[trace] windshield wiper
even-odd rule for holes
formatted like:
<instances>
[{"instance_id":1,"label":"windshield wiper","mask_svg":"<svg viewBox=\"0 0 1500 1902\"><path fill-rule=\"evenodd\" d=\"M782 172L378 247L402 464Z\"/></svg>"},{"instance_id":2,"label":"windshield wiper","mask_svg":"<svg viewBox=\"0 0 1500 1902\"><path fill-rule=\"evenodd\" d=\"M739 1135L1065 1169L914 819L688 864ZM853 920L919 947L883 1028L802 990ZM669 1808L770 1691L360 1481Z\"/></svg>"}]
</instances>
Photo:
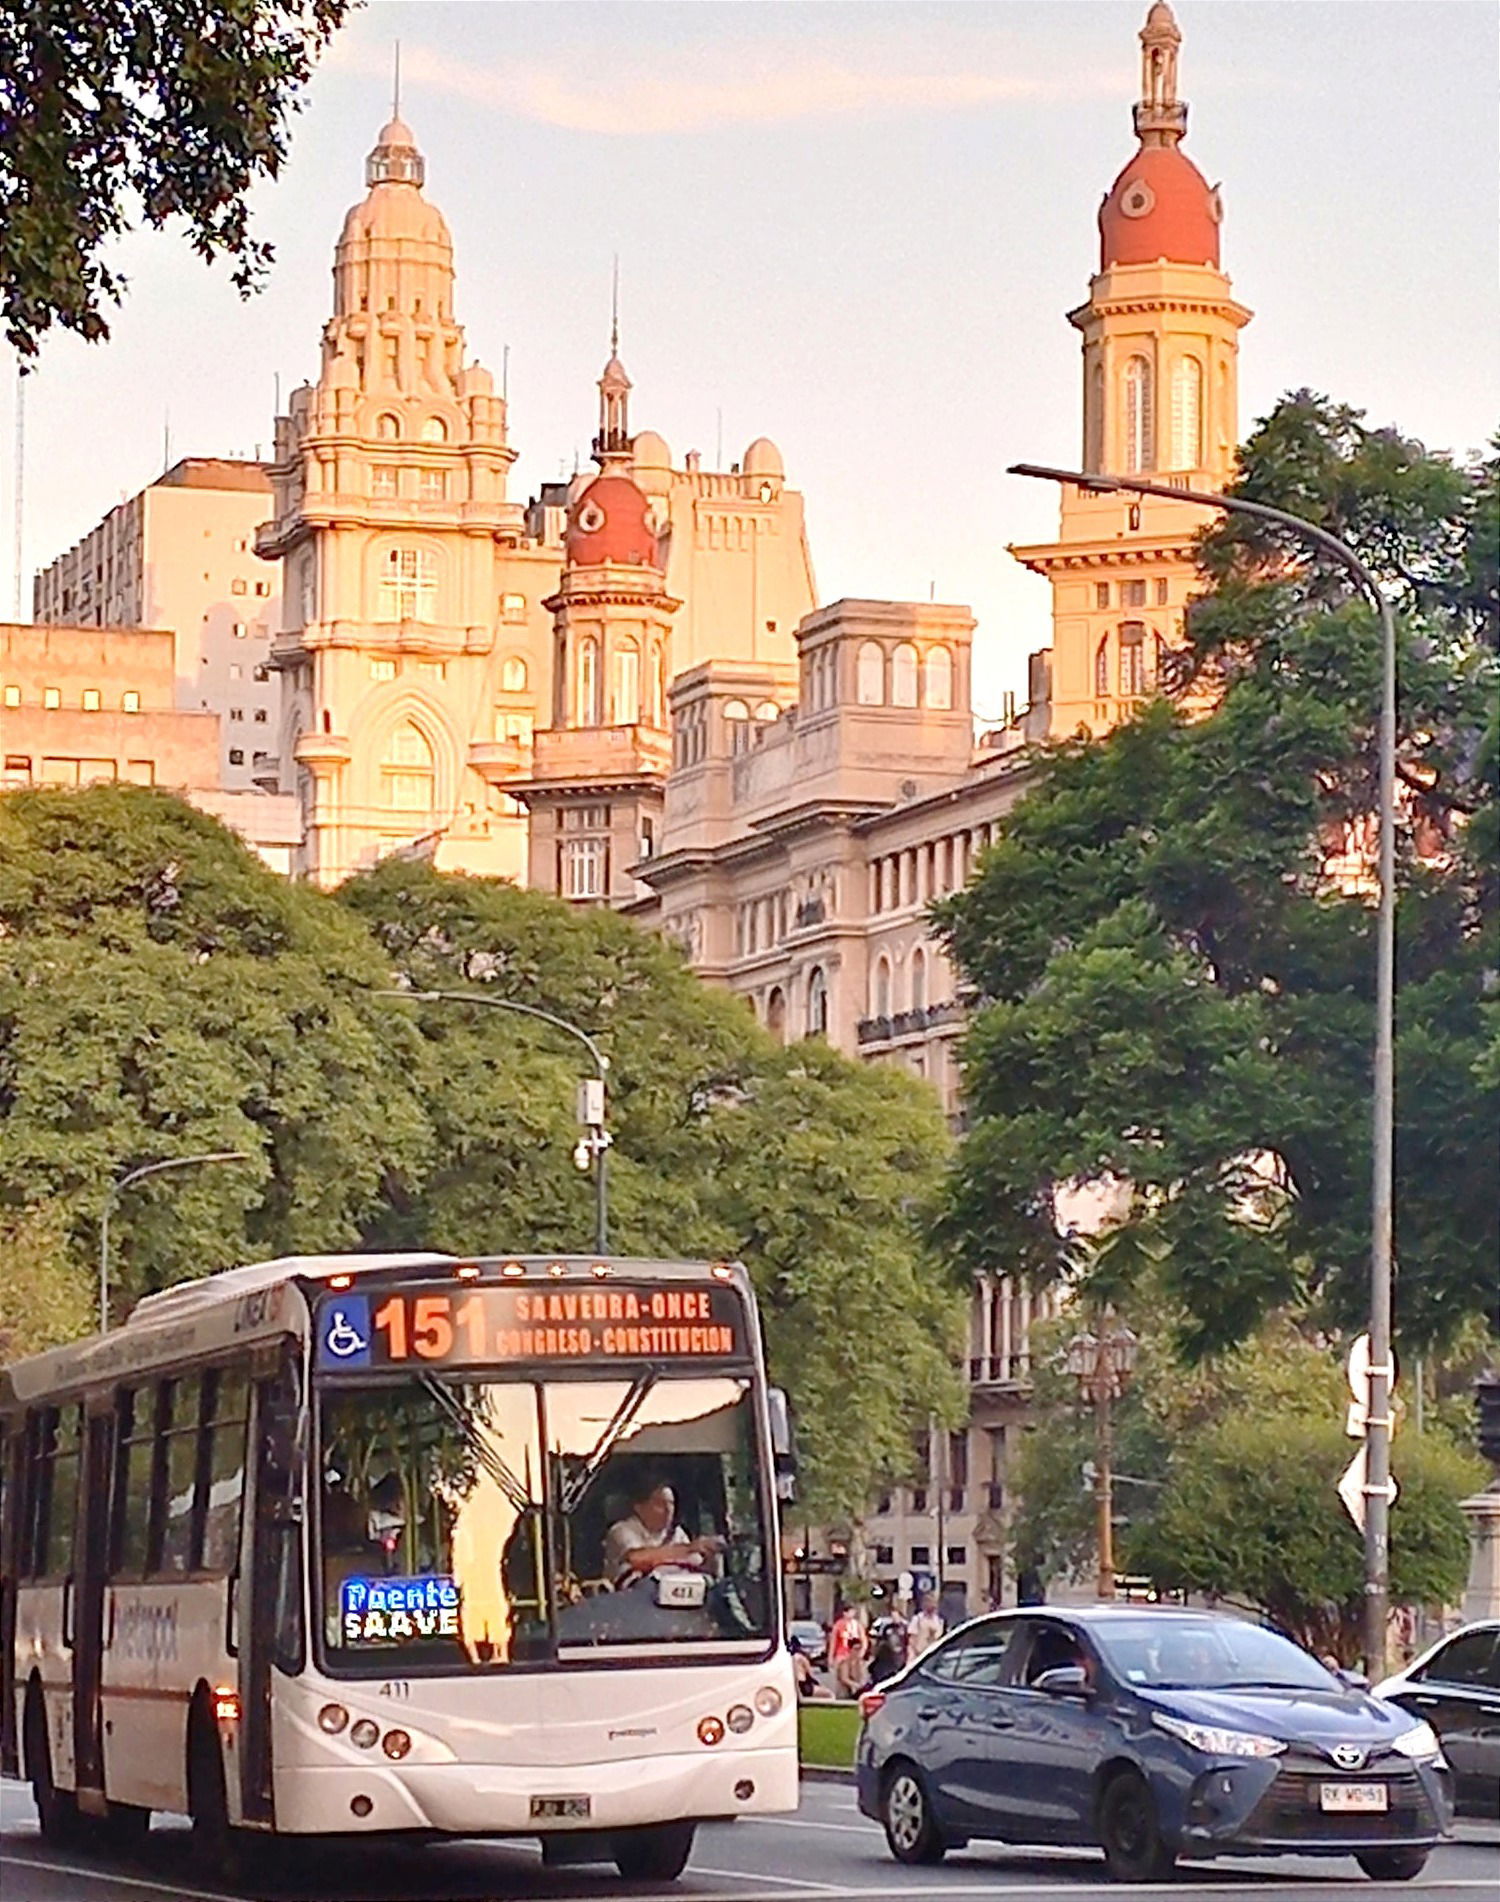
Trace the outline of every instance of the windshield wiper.
<instances>
[{"instance_id":1,"label":"windshield wiper","mask_svg":"<svg viewBox=\"0 0 1500 1902\"><path fill-rule=\"evenodd\" d=\"M533 1511L539 1505L492 1442L477 1426L468 1412L451 1391L433 1377L423 1374L419 1383L459 1431L466 1445L518 1512Z\"/></svg>"},{"instance_id":2,"label":"windshield wiper","mask_svg":"<svg viewBox=\"0 0 1500 1902\"><path fill-rule=\"evenodd\" d=\"M641 1409L645 1399L659 1377L654 1371L637 1376L592 1449L583 1458L583 1466L570 1478L565 1478L561 1488L560 1510L569 1517L577 1508L617 1443Z\"/></svg>"}]
</instances>

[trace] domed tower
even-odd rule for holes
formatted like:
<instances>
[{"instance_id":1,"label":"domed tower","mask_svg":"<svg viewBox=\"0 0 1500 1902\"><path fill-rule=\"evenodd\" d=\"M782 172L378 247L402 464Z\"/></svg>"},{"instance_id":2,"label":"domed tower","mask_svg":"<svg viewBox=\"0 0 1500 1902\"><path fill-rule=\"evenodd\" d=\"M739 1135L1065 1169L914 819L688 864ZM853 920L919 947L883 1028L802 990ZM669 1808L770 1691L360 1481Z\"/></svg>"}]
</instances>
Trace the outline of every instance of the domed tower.
<instances>
[{"instance_id":1,"label":"domed tower","mask_svg":"<svg viewBox=\"0 0 1500 1902\"><path fill-rule=\"evenodd\" d=\"M1141 33L1141 96L1133 111L1137 147L1102 200L1098 217L1099 265L1087 302L1067 315L1082 337L1083 399L1082 468L1137 475L1172 486L1219 487L1232 480L1237 447L1237 336L1252 314L1235 301L1220 262L1221 198L1183 149L1189 109L1176 93L1181 34L1167 0L1154 0ZM1164 654L1180 640L1183 611L1196 582L1191 546L1206 512L1163 501L1094 494L1064 488L1058 543L1011 551L1052 582L1054 632L1047 731L1054 737L1107 731L1156 688Z\"/></svg>"},{"instance_id":2,"label":"domed tower","mask_svg":"<svg viewBox=\"0 0 1500 1902\"><path fill-rule=\"evenodd\" d=\"M487 370L465 356L464 332L455 318L453 245L445 219L424 194L425 163L410 129L398 114L383 127L365 165L366 195L347 213L334 255L332 315L323 328L319 379L296 390L276 426L274 519L259 532L259 551L287 562L283 623L272 652L283 679L283 722L277 762L282 786L299 791L305 823L299 872L330 885L393 849L428 848L445 867L516 875L524 865L524 822L494 791L495 761L482 759L501 665L495 654L497 604L510 599L500 568L523 538L522 510L505 496L515 453L507 441L506 407ZM537 652L526 680L544 678L545 644Z\"/></svg>"},{"instance_id":3,"label":"domed tower","mask_svg":"<svg viewBox=\"0 0 1500 1902\"><path fill-rule=\"evenodd\" d=\"M619 358L617 325L600 383L600 425L593 449L600 473L574 487L564 538L564 565L558 590L543 604L553 615L552 726L536 733L531 777L508 788L531 812L530 883L583 903L627 903L645 893L628 869L655 849L670 756L666 704L673 616L681 603L668 594L652 501L633 477L628 412L630 381Z\"/></svg>"}]
</instances>

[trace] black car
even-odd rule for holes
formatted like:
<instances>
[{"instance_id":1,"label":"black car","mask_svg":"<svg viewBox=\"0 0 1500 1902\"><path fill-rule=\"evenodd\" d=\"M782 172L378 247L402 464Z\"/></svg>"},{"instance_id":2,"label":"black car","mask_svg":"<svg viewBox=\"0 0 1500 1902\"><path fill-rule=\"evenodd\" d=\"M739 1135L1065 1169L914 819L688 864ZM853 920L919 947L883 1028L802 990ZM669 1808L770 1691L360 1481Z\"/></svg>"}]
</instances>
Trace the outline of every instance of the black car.
<instances>
[{"instance_id":1,"label":"black car","mask_svg":"<svg viewBox=\"0 0 1500 1902\"><path fill-rule=\"evenodd\" d=\"M933 1862L975 1837L1021 1844L1098 1845L1114 1878L1138 1882L1163 1878L1178 1858L1289 1853L1353 1855L1371 1878L1399 1881L1416 1875L1452 1819L1451 1778L1431 1727L1347 1684L1283 1636L1243 1620L1172 1608L1100 1607L1073 1611L1050 1608L1000 1613L966 1624L884 1686L865 1695L857 1756L858 1806L883 1823L892 1855L906 1863Z\"/></svg>"},{"instance_id":2,"label":"black car","mask_svg":"<svg viewBox=\"0 0 1500 1902\"><path fill-rule=\"evenodd\" d=\"M1431 1725L1438 1736L1453 1772L1458 1810L1490 1818L1500 1815L1500 1620L1485 1620L1463 1627L1418 1657L1408 1668L1376 1685L1374 1695L1392 1702Z\"/></svg>"}]
</instances>

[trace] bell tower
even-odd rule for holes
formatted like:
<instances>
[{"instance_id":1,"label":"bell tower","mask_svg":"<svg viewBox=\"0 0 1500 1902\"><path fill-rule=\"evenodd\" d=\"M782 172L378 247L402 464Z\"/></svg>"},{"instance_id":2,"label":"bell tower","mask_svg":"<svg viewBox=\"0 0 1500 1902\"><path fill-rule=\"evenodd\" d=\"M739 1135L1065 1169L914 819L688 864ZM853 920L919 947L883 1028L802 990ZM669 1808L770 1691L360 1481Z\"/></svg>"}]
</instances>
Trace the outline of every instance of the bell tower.
<instances>
[{"instance_id":1,"label":"bell tower","mask_svg":"<svg viewBox=\"0 0 1500 1902\"><path fill-rule=\"evenodd\" d=\"M1082 468L1105 473L1133 474L1175 487L1219 487L1233 479L1237 442L1237 336L1252 314L1234 300L1220 261L1221 198L1182 149L1189 109L1176 94L1180 32L1167 0L1154 0L1141 33L1141 96L1133 111L1137 148L1106 194L1099 211L1100 262L1086 303L1067 314L1082 339ZM1162 500L1093 493L1068 485L1062 491L1059 536L1053 544L1011 548L1012 554L1053 583L1053 638L1047 736L1107 732L1156 689L1165 655L1181 641L1183 613L1196 583L1192 544L1207 512Z\"/></svg>"}]
</instances>

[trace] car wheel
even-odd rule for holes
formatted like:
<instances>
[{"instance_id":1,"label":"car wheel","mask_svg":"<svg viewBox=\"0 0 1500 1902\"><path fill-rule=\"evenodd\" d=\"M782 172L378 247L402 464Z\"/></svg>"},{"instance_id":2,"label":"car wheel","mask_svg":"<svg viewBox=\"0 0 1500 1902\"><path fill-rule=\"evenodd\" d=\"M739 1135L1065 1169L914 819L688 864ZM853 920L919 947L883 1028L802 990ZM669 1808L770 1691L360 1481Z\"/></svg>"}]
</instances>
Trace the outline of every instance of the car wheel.
<instances>
[{"instance_id":1,"label":"car wheel","mask_svg":"<svg viewBox=\"0 0 1500 1902\"><path fill-rule=\"evenodd\" d=\"M1113 1880L1131 1883L1165 1880L1173 1869L1177 1857L1161 1838L1154 1799L1145 1780L1134 1771L1117 1774L1105 1788L1099 1811L1100 1841L1109 1874Z\"/></svg>"},{"instance_id":2,"label":"car wheel","mask_svg":"<svg viewBox=\"0 0 1500 1902\"><path fill-rule=\"evenodd\" d=\"M1364 1873L1374 1881L1407 1881L1416 1878L1423 1870L1429 1858L1429 1851L1425 1849L1376 1849L1357 1853L1355 1858Z\"/></svg>"},{"instance_id":3,"label":"car wheel","mask_svg":"<svg viewBox=\"0 0 1500 1902\"><path fill-rule=\"evenodd\" d=\"M666 1823L616 1832L614 1840L614 1859L620 1875L628 1880L674 1881L682 1874L692 1851L695 1829L693 1823Z\"/></svg>"},{"instance_id":4,"label":"car wheel","mask_svg":"<svg viewBox=\"0 0 1500 1902\"><path fill-rule=\"evenodd\" d=\"M933 1816L925 1788L914 1767L900 1763L886 1778L882 1794L880 1812L888 1845L894 1858L905 1864L936 1864L943 1859L947 1846Z\"/></svg>"}]
</instances>

